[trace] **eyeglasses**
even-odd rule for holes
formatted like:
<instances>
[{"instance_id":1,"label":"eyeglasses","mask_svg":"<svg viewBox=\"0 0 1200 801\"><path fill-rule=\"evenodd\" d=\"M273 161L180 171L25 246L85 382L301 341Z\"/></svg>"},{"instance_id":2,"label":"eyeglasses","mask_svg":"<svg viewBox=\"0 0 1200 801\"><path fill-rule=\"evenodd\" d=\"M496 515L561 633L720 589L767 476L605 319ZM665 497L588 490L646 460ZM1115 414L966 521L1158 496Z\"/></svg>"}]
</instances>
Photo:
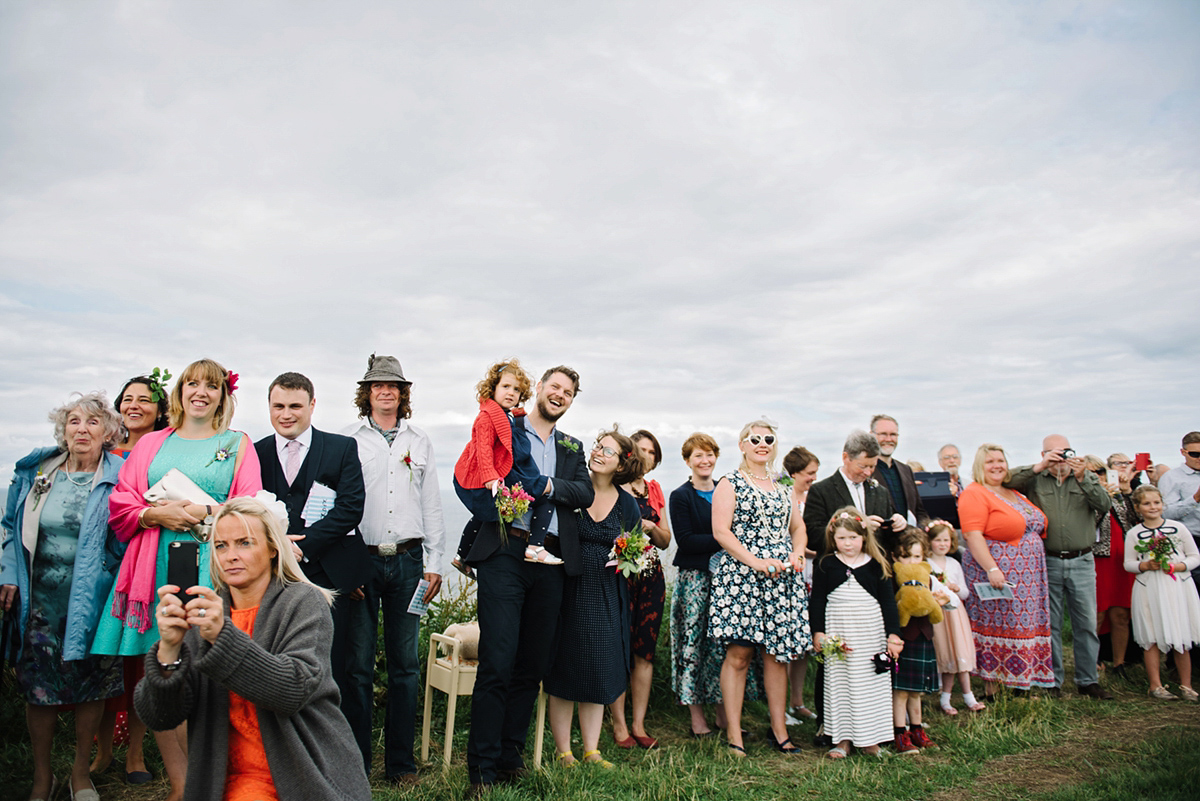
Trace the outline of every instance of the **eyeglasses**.
<instances>
[{"instance_id":1,"label":"eyeglasses","mask_svg":"<svg viewBox=\"0 0 1200 801\"><path fill-rule=\"evenodd\" d=\"M775 444L776 438L774 435L755 435L751 434L746 436L743 441L756 446L764 442L767 446L771 446Z\"/></svg>"},{"instance_id":2,"label":"eyeglasses","mask_svg":"<svg viewBox=\"0 0 1200 801\"><path fill-rule=\"evenodd\" d=\"M1112 466L1115 468L1121 468L1133 465L1133 461L1115 461Z\"/></svg>"},{"instance_id":3,"label":"eyeglasses","mask_svg":"<svg viewBox=\"0 0 1200 801\"><path fill-rule=\"evenodd\" d=\"M609 447L603 446L599 443L595 443L592 448L592 453L599 451L606 457L613 457L617 455L617 451Z\"/></svg>"},{"instance_id":4,"label":"eyeglasses","mask_svg":"<svg viewBox=\"0 0 1200 801\"><path fill-rule=\"evenodd\" d=\"M1200 459L1200 451L1185 451L1186 456L1196 459Z\"/></svg>"}]
</instances>

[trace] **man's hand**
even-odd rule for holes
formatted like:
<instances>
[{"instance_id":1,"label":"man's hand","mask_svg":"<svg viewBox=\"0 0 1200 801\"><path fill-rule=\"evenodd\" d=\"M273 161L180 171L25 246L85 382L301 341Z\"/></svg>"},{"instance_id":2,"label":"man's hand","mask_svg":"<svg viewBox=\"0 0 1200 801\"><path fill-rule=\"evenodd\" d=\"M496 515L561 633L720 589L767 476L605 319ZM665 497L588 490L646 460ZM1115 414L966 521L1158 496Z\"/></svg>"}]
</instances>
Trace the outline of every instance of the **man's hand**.
<instances>
[{"instance_id":1,"label":"man's hand","mask_svg":"<svg viewBox=\"0 0 1200 801\"><path fill-rule=\"evenodd\" d=\"M442 578L440 574L434 573L425 573L424 578L430 583L423 597L423 601L427 604L432 602L439 592L442 582Z\"/></svg>"},{"instance_id":2,"label":"man's hand","mask_svg":"<svg viewBox=\"0 0 1200 801\"><path fill-rule=\"evenodd\" d=\"M291 540L291 546L293 554L298 562L303 562L304 558L304 555L302 551L296 544L297 541L305 539L306 535L299 534L301 535L288 535L288 539Z\"/></svg>"},{"instance_id":3,"label":"man's hand","mask_svg":"<svg viewBox=\"0 0 1200 801\"><path fill-rule=\"evenodd\" d=\"M891 519L892 528L894 532L902 532L907 526L907 519L898 513L894 513Z\"/></svg>"},{"instance_id":4,"label":"man's hand","mask_svg":"<svg viewBox=\"0 0 1200 801\"><path fill-rule=\"evenodd\" d=\"M1065 461L1078 481L1082 482L1087 472L1085 463L1083 459L1077 457Z\"/></svg>"}]
</instances>

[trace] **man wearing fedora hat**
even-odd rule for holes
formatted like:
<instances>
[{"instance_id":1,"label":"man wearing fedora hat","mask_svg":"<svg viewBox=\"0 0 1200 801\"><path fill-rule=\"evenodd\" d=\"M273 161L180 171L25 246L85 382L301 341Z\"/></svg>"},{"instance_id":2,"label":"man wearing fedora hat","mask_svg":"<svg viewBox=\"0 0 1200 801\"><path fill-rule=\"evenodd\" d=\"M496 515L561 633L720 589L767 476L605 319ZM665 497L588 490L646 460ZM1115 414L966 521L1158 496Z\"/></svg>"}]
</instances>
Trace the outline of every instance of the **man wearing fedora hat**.
<instances>
[{"instance_id":1,"label":"man wearing fedora hat","mask_svg":"<svg viewBox=\"0 0 1200 801\"><path fill-rule=\"evenodd\" d=\"M354 398L361 420L344 432L357 440L366 494L360 530L370 555L373 575L363 588L364 597L350 625L348 680L356 696L343 706L370 775L373 684L379 610L382 606L388 689L385 722L384 768L388 779L399 784L416 783L414 744L419 685L418 638L420 617L406 611L422 577L430 583L423 597L428 604L439 592L445 535L435 457L429 436L411 424L410 386L396 357L372 355Z\"/></svg>"}]
</instances>

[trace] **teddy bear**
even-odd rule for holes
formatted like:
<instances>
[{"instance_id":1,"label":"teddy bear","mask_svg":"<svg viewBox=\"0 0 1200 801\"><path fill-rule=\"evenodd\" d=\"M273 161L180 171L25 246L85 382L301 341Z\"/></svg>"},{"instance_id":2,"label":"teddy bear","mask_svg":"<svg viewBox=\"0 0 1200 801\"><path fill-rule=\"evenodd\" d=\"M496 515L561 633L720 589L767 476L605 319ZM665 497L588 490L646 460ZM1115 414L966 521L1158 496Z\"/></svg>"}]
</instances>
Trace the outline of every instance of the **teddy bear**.
<instances>
[{"instance_id":1,"label":"teddy bear","mask_svg":"<svg viewBox=\"0 0 1200 801\"><path fill-rule=\"evenodd\" d=\"M899 622L902 627L906 626L912 618L928 615L930 623L942 622L944 616L941 605L930 590L931 568L927 562L915 563L905 563L895 562L892 567L897 587L896 598L899 615Z\"/></svg>"}]
</instances>

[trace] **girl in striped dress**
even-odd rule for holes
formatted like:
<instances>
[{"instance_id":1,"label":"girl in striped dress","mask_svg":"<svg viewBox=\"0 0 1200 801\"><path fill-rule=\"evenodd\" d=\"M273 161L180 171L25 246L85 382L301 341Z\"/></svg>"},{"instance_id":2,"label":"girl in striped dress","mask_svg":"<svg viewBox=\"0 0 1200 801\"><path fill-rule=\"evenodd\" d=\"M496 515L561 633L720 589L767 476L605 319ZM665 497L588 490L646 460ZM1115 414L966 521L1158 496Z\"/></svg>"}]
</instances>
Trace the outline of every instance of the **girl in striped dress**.
<instances>
[{"instance_id":1,"label":"girl in striped dress","mask_svg":"<svg viewBox=\"0 0 1200 801\"><path fill-rule=\"evenodd\" d=\"M810 598L810 620L815 647L819 651L827 638L839 637L843 645L841 655L832 654L824 658L824 729L836 745L827 754L832 759L846 758L852 745L873 756L880 753L879 743L892 740L891 673L877 673L872 658L885 649L894 659L900 654L902 643L890 568L876 540L859 512L851 506L836 510L825 531L825 555L814 564L812 592Z\"/></svg>"}]
</instances>

